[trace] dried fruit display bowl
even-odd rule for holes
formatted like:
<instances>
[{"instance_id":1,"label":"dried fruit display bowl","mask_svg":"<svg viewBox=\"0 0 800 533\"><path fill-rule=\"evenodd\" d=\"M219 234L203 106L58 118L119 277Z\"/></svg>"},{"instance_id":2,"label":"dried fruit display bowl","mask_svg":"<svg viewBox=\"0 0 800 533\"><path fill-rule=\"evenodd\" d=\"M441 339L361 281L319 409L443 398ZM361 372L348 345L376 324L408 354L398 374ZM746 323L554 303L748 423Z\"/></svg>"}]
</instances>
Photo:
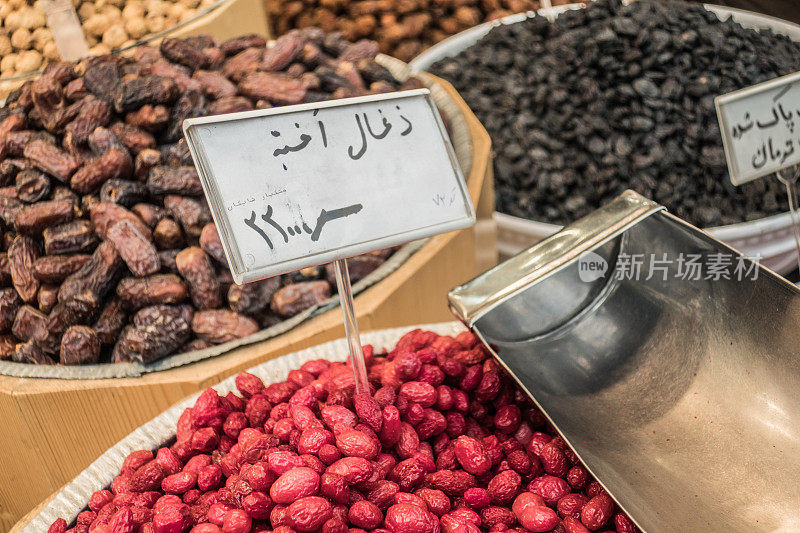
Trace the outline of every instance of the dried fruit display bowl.
<instances>
[{"instance_id":1,"label":"dried fruit display bowl","mask_svg":"<svg viewBox=\"0 0 800 533\"><path fill-rule=\"evenodd\" d=\"M92 462L84 471L68 484L59 490L16 524L10 531L14 533L44 533L56 518L63 517L69 520L83 510L93 492L107 488L119 472L125 458L132 452L138 450L155 450L175 437L176 425L181 414L188 407L192 407L199 396L199 392L165 410L109 448ZM289 371L298 368L306 361L323 358L333 361L343 361L348 351L345 338L285 355L247 370L267 383L285 380ZM403 327L370 332L362 335L362 344L372 344L378 350L382 348L391 349L402 336L415 328ZM457 321L417 326L416 327L442 335L454 336L466 329ZM212 387L222 396L237 389L233 375Z\"/></svg>"},{"instance_id":2,"label":"dried fruit display bowl","mask_svg":"<svg viewBox=\"0 0 800 533\"><path fill-rule=\"evenodd\" d=\"M224 40L241 35L253 33L269 38L271 34L268 24L263 2L259 0L220 0L196 15L174 27L145 37L135 44L115 51L123 53L134 48L140 44L157 42L165 37L185 37L210 34ZM41 71L0 78L0 104L13 91L25 82L38 76Z\"/></svg>"},{"instance_id":3,"label":"dried fruit display bowl","mask_svg":"<svg viewBox=\"0 0 800 533\"><path fill-rule=\"evenodd\" d=\"M712 235L748 255L761 257L764 265L779 273L785 274L796 268L796 252L791 227L791 217L789 212L753 221L710 228L706 230ZM559 230L560 226L496 212L494 216L498 230L498 252L504 256L512 256ZM472 28L437 44L416 58L410 65L424 71L441 59L454 56L475 43L483 37L493 28L501 24L512 24L523 20L531 14L518 14ZM780 19L746 11L706 4L705 7L723 19L730 17L746 28L760 29L768 28L777 33L786 35L796 41L800 41L800 26ZM584 4L572 4L553 8L553 15L569 9L580 9ZM544 14L544 9L538 13Z\"/></svg>"},{"instance_id":4,"label":"dried fruit display bowl","mask_svg":"<svg viewBox=\"0 0 800 533\"><path fill-rule=\"evenodd\" d=\"M74 476L106 449L135 427L148 420L188 394L193 393L241 370L284 354L343 336L341 310L334 308L309 319L286 333L258 343L239 347L221 355L186 365L138 376L101 379L40 379L0 376L0 411L4 424L0 445L6 452L0 462L0 530L6 529L39 502ZM457 153L479 220L475 228L437 236L423 243L416 252L391 273L356 297L356 308L362 330L449 319L445 296L449 288L496 264L495 227L491 217L494 203L491 176L489 136L450 84L423 73L422 77L447 120ZM402 80L412 72L405 63L383 56L380 61Z\"/></svg>"}]
</instances>

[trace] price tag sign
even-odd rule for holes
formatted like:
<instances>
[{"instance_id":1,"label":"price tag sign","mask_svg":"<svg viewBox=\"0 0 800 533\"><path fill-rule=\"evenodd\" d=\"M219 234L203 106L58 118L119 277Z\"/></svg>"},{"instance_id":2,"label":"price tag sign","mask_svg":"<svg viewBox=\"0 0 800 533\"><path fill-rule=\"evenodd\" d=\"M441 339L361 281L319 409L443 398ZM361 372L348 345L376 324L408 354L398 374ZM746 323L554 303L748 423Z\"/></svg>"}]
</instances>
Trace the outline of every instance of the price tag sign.
<instances>
[{"instance_id":1,"label":"price tag sign","mask_svg":"<svg viewBox=\"0 0 800 533\"><path fill-rule=\"evenodd\" d=\"M408 91L185 120L183 129L205 191L235 281L239 284L474 225L475 213L451 143L428 89Z\"/></svg>"},{"instance_id":2,"label":"price tag sign","mask_svg":"<svg viewBox=\"0 0 800 533\"><path fill-rule=\"evenodd\" d=\"M715 103L731 180L734 185L739 185L800 163L800 72L717 97Z\"/></svg>"}]
</instances>

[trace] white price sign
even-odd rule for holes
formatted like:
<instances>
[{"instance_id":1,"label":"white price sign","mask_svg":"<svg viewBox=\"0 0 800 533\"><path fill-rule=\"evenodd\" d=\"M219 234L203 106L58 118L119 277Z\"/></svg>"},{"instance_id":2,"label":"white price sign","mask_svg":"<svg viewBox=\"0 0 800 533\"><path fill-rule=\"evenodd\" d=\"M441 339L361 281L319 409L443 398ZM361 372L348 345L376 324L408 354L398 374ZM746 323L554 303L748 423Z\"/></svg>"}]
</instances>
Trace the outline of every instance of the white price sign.
<instances>
[{"instance_id":1,"label":"white price sign","mask_svg":"<svg viewBox=\"0 0 800 533\"><path fill-rule=\"evenodd\" d=\"M800 163L800 72L717 97L715 103L731 180L734 185L739 185Z\"/></svg>"},{"instance_id":2,"label":"white price sign","mask_svg":"<svg viewBox=\"0 0 800 533\"><path fill-rule=\"evenodd\" d=\"M454 151L428 90L416 90L185 120L183 127L188 144L199 173L235 282L243 283L470 226L476 218Z\"/></svg>"}]
</instances>

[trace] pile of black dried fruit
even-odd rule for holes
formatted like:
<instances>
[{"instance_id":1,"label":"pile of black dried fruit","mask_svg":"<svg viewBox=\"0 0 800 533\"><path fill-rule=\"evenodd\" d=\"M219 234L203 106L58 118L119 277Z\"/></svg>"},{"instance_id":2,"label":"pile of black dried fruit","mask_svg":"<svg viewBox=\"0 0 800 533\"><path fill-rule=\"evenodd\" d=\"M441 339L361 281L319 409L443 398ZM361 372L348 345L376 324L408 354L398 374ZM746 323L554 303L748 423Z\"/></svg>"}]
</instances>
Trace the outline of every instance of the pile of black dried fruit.
<instances>
[{"instance_id":1,"label":"pile of black dried fruit","mask_svg":"<svg viewBox=\"0 0 800 533\"><path fill-rule=\"evenodd\" d=\"M617 0L601 0L584 9L565 12L552 24L540 17L496 28L480 41L453 58L438 61L430 71L452 82L488 130L494 142L497 209L506 214L563 224L585 215L629 188L667 206L673 213L703 228L761 218L788 210L784 186L771 177L735 188L730 184L713 97L800 70L800 45L772 32L745 29L733 21L722 21L702 7L679 1L635 1L626 6Z\"/></svg>"},{"instance_id":2,"label":"pile of black dried fruit","mask_svg":"<svg viewBox=\"0 0 800 533\"><path fill-rule=\"evenodd\" d=\"M393 91L404 86L376 61L377 45L367 40L349 44L341 35L310 29L288 33L268 49L263 37L244 36L221 43L209 36L164 40L159 48L139 47L132 59L114 55L92 58L81 64L59 63L48 65L41 77L20 87L0 110L0 359L39 364L87 364L101 362L148 362L175 353L194 350L248 336L325 301L335 288L330 268L313 268L243 286L234 285L180 125L187 118ZM359 280L382 264L393 250L384 250L350 260L351 277Z\"/></svg>"}]
</instances>

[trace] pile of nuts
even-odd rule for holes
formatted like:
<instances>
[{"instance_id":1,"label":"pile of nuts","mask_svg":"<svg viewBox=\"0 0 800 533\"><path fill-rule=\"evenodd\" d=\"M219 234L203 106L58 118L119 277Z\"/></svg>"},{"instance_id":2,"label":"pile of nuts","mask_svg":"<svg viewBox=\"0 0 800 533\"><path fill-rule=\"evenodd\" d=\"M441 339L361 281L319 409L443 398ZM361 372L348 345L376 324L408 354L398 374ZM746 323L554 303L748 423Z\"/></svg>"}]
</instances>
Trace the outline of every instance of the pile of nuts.
<instances>
[{"instance_id":1,"label":"pile of nuts","mask_svg":"<svg viewBox=\"0 0 800 533\"><path fill-rule=\"evenodd\" d=\"M452 83L489 132L495 148L494 170L497 210L511 215L561 224L568 223L591 212L629 188L667 207L672 213L702 228L758 219L789 210L784 187L777 179L761 179L735 188L730 182L714 102L714 97L800 70L800 44L770 30L760 32L745 28L731 19L723 21L700 5L677 1L642 0L625 4L620 0L588 1L587 8L563 12L553 24L540 16L496 28L469 48L432 66L430 71Z\"/></svg>"},{"instance_id":2,"label":"pile of nuts","mask_svg":"<svg viewBox=\"0 0 800 533\"><path fill-rule=\"evenodd\" d=\"M7 105L0 109L0 218L3 230L0 249L0 359L39 364L86 364L101 362L149 362L171 354L199 349L245 337L329 299L334 283L333 268L313 268L240 286L234 284L181 128L184 119L283 105L394 91L404 86L376 61L377 45L367 40L351 44L339 35L310 29L289 33L268 49L262 37L250 35L220 43L210 36L163 40L159 49L142 45L131 59L113 55L90 58L84 64L51 63L37 80L28 82L9 96ZM392 249L367 254L349 260L352 281L360 280L383 263ZM419 80L411 79L405 86L419 88Z\"/></svg>"},{"instance_id":3,"label":"pile of nuts","mask_svg":"<svg viewBox=\"0 0 800 533\"><path fill-rule=\"evenodd\" d=\"M448 37L478 24L516 13L539 9L539 0L315 0L311 2L302 0L266 0L266 6L277 34L281 35L293 29L315 26L327 31L341 31L349 41L365 38L376 40L380 44L380 51L408 62L427 48ZM554 0L553 5L567 4L570 0Z\"/></svg>"},{"instance_id":4,"label":"pile of nuts","mask_svg":"<svg viewBox=\"0 0 800 533\"><path fill-rule=\"evenodd\" d=\"M103 55L117 49L132 45L146 36L166 30L175 26L214 4L218 0L71 0L77 12L92 55ZM45 63L60 60L59 53L47 24L43 0L4 0L0 5L0 76L7 77L35 71Z\"/></svg>"},{"instance_id":5,"label":"pile of nuts","mask_svg":"<svg viewBox=\"0 0 800 533\"><path fill-rule=\"evenodd\" d=\"M315 359L288 373L287 381L266 385L253 374L241 373L234 381L239 392L220 397L214 389L207 389L177 422L176 441L157 450L132 451L109 489L95 492L70 529L62 517L53 522L48 533L127 532L154 533L306 533L423 533L536 532L583 533L594 531L629 533L639 531L581 464L571 449L472 334L466 331L454 338L416 329L403 336L391 353L374 354L371 346L365 347L371 391L355 394L352 367L343 363Z\"/></svg>"}]
</instances>

